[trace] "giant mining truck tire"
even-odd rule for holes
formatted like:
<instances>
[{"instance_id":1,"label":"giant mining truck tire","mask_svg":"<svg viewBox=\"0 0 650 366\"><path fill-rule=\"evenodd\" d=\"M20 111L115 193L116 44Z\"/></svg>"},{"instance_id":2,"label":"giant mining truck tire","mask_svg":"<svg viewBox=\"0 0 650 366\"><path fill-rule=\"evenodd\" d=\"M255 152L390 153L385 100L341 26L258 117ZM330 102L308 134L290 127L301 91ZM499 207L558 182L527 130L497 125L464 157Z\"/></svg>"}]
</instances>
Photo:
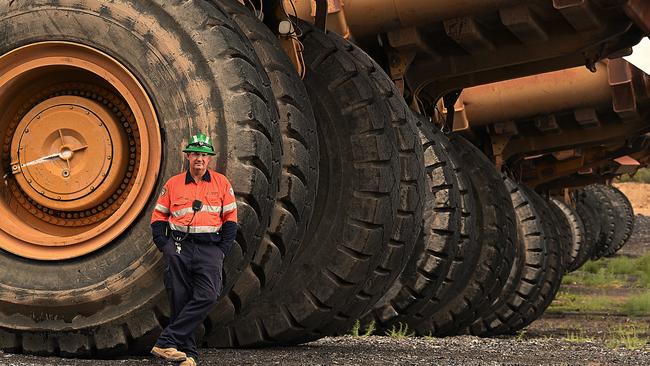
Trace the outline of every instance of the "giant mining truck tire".
<instances>
[{"instance_id":1,"label":"giant mining truck tire","mask_svg":"<svg viewBox=\"0 0 650 366\"><path fill-rule=\"evenodd\" d=\"M214 334L208 341L211 346L256 346L299 343L347 330L379 297L400 271L414 244L421 215L420 195L423 190L422 153L418 151L417 139L410 121L410 112L384 73L361 51L333 33L327 35L302 22L297 25L301 32L307 71L304 79L316 116L321 151L319 185L316 205L307 235L296 255L279 280L281 284L257 300L254 308Z\"/></svg>"},{"instance_id":2,"label":"giant mining truck tire","mask_svg":"<svg viewBox=\"0 0 650 366\"><path fill-rule=\"evenodd\" d=\"M616 220L616 226L615 233L610 246L605 253L606 258L616 255L614 254L621 249L629 239L633 231L634 227L635 218L632 205L624 193L619 190L615 187L607 185L600 185L600 188L612 204L615 212L614 216Z\"/></svg>"},{"instance_id":3,"label":"giant mining truck tire","mask_svg":"<svg viewBox=\"0 0 650 366\"><path fill-rule=\"evenodd\" d=\"M585 236L584 241L588 255L581 261L576 261L572 267L579 268L590 259L594 252L600 238L601 228L601 223L598 216L597 206L593 205L593 199L590 198L588 193L581 189L577 189L572 194L572 198L575 203L576 211L583 223Z\"/></svg>"},{"instance_id":4,"label":"giant mining truck tire","mask_svg":"<svg viewBox=\"0 0 650 366\"><path fill-rule=\"evenodd\" d=\"M391 238L387 246L379 254L380 260L378 265L365 279L363 295L350 300L344 312L348 314L354 314L357 319L381 298L404 269L412 254L421 232L425 204L422 197L426 196L428 174L425 170L425 163L431 154L425 155L423 146L418 133L417 118L407 104L392 80L372 58L359 48L333 35L338 42L346 42L345 47L349 48L349 52L355 59L358 67L366 69L380 97L387 105L392 128L395 132L399 151L400 174L399 189L399 206L391 232ZM346 319L345 324L335 318L334 330L339 333L349 330L350 321Z\"/></svg>"},{"instance_id":5,"label":"giant mining truck tire","mask_svg":"<svg viewBox=\"0 0 650 366\"><path fill-rule=\"evenodd\" d=\"M362 320L362 324L365 328L374 320L377 330L386 330L399 323L408 324L412 316L428 303L438 301L436 296L444 284L462 283L460 276L468 277L467 272L452 270L451 266L457 266L463 262L469 253L457 257L462 238L467 240L470 236L464 233L461 227L461 220L467 220L466 227L474 229L475 224L472 220L471 202L467 202L467 192L463 184L459 184L457 176L461 171L456 171L455 166L438 140L447 138L434 128L433 124L426 118L420 118L418 124L420 142L424 150L424 165L427 187L424 197L424 220L413 253L402 272L385 294ZM463 216L463 209L469 212ZM454 278L449 280L448 273Z\"/></svg>"},{"instance_id":6,"label":"giant mining truck tire","mask_svg":"<svg viewBox=\"0 0 650 366\"><path fill-rule=\"evenodd\" d=\"M210 315L206 323L206 332L210 333L214 328L229 323L247 307L256 302L262 291L267 291L275 285L283 268L291 261L303 238L310 220L315 200L318 181L318 169L319 151L315 120L307 92L295 68L279 44L277 37L246 8L234 0L213 0L238 26L250 41L270 80L275 102L279 113L279 123L282 136L282 160L279 191L272 211L269 225L258 249L253 257L233 286L227 297L223 297Z\"/></svg>"},{"instance_id":7,"label":"giant mining truck tire","mask_svg":"<svg viewBox=\"0 0 650 366\"><path fill-rule=\"evenodd\" d=\"M507 187L515 210L518 233L519 256L515 260L506 289L502 294L493 304L489 314L476 320L470 327L470 332L475 335L482 336L489 336L505 334L510 334L519 329L523 321L535 313L534 303L536 302L545 278L545 273L547 266L547 253L550 239L543 227L542 221L547 219L542 216L542 212L537 203L530 196L532 192L508 178L503 178Z\"/></svg>"},{"instance_id":8,"label":"giant mining truck tire","mask_svg":"<svg viewBox=\"0 0 650 366\"><path fill-rule=\"evenodd\" d=\"M182 148L191 134L205 130L216 138L216 166L230 178L238 199L240 230L226 264L226 293L261 241L270 218L280 171L281 143L274 100L267 100L270 85L249 43L223 11L204 1L183 2L67 1L0 2L0 75L4 170L12 171L0 203L0 288L0 347L6 351L69 356L106 356L147 351L160 331L168 313L162 282L163 259L151 240L149 217L164 181L183 170ZM53 159L37 160L42 157L54 152Z\"/></svg>"},{"instance_id":9,"label":"giant mining truck tire","mask_svg":"<svg viewBox=\"0 0 650 366\"><path fill-rule=\"evenodd\" d=\"M595 217L598 221L600 229L595 245L591 254L591 259L596 260L604 256L612 247L617 230L617 226L622 226L619 224L620 218L616 217L616 212L613 203L608 196L602 189L602 185L593 184L580 189L581 194L584 198L583 203L590 207L595 214Z\"/></svg>"},{"instance_id":10,"label":"giant mining truck tire","mask_svg":"<svg viewBox=\"0 0 650 366\"><path fill-rule=\"evenodd\" d=\"M515 245L517 237L514 210L507 191L500 174L483 153L462 137L451 134L447 152L458 161L455 165L464 170L471 189L471 199L475 202L472 206L476 208L477 226L466 231L476 230L478 243L475 253L470 254L474 257L463 264L463 268L467 273L469 278L465 279L463 288L442 293L439 301L430 303L412 317L409 326L419 334L426 335L446 336L462 332L476 319L485 315L506 284L516 253Z\"/></svg>"},{"instance_id":11,"label":"giant mining truck tire","mask_svg":"<svg viewBox=\"0 0 650 366\"><path fill-rule=\"evenodd\" d=\"M586 242L586 238L585 227L581 218L573 207L560 200L551 197L551 204L555 205L562 213L562 218L570 228L571 234L570 246L571 246L569 256L565 270L569 272L575 271L577 269L589 259L590 249Z\"/></svg>"},{"instance_id":12,"label":"giant mining truck tire","mask_svg":"<svg viewBox=\"0 0 650 366\"><path fill-rule=\"evenodd\" d=\"M567 273L567 269L573 260L572 254L573 250L573 235L572 228L568 221L565 219L565 215L559 207L551 202L550 195L546 197L542 197L546 205L553 214L553 218L556 223L556 229L559 235L560 251L562 255L562 264L563 274Z\"/></svg>"},{"instance_id":13,"label":"giant mining truck tire","mask_svg":"<svg viewBox=\"0 0 650 366\"><path fill-rule=\"evenodd\" d=\"M541 316L550 305L554 299L560 287L565 270L566 265L565 260L566 247L563 243L570 242L571 231L569 227L561 222L560 213L552 210L550 206L552 203L547 201L534 191L522 185L521 189L526 193L531 204L536 207L541 217L541 221L547 258L545 262L543 282L536 295L531 296L532 310L526 313L519 322L510 327L510 333L513 333L525 327Z\"/></svg>"}]
</instances>

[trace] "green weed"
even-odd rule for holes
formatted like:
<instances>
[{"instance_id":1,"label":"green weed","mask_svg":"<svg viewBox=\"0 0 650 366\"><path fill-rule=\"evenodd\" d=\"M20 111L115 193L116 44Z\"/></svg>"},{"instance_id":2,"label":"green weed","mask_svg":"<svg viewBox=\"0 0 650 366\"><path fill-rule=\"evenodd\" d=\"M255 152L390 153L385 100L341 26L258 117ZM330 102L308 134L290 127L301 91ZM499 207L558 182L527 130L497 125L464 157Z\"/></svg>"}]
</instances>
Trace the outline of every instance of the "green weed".
<instances>
[{"instance_id":1,"label":"green weed","mask_svg":"<svg viewBox=\"0 0 650 366\"><path fill-rule=\"evenodd\" d=\"M637 266L637 271L636 273L639 277L639 285L646 289L650 289L650 254L647 254L637 259L636 258Z\"/></svg>"},{"instance_id":2,"label":"green weed","mask_svg":"<svg viewBox=\"0 0 650 366\"><path fill-rule=\"evenodd\" d=\"M604 261L588 261L576 272L581 272L596 273L602 268L606 265Z\"/></svg>"},{"instance_id":3,"label":"green weed","mask_svg":"<svg viewBox=\"0 0 650 366\"><path fill-rule=\"evenodd\" d=\"M640 168L634 175L630 175L626 174L621 176L617 179L615 179L615 181L620 182L631 182L650 183L650 169L646 168Z\"/></svg>"},{"instance_id":4,"label":"green weed","mask_svg":"<svg viewBox=\"0 0 650 366\"><path fill-rule=\"evenodd\" d=\"M628 275L635 274L639 269L639 265L638 260L627 257L619 256L621 257L608 258L603 261L606 266L608 272L614 275Z\"/></svg>"},{"instance_id":5,"label":"green weed","mask_svg":"<svg viewBox=\"0 0 650 366\"><path fill-rule=\"evenodd\" d=\"M561 291L548 309L549 312L594 312L617 313L622 313L622 306L625 300L607 296L591 295L578 294Z\"/></svg>"},{"instance_id":6,"label":"green weed","mask_svg":"<svg viewBox=\"0 0 650 366\"><path fill-rule=\"evenodd\" d=\"M430 341L438 338L436 336L435 338L430 330L427 334L423 336L424 339Z\"/></svg>"},{"instance_id":7,"label":"green weed","mask_svg":"<svg viewBox=\"0 0 650 366\"><path fill-rule=\"evenodd\" d=\"M359 320L357 319L354 323L352 327L349 332L349 336L350 335L354 337L365 337L373 335L376 330L376 324L374 320L369 323L361 333L361 324Z\"/></svg>"},{"instance_id":8,"label":"green weed","mask_svg":"<svg viewBox=\"0 0 650 366\"><path fill-rule=\"evenodd\" d=\"M650 291L646 291L645 293L629 298L623 305L623 309L626 314L638 316L645 316L650 315Z\"/></svg>"},{"instance_id":9,"label":"green weed","mask_svg":"<svg viewBox=\"0 0 650 366\"><path fill-rule=\"evenodd\" d=\"M606 346L613 349L616 348L623 347L630 350L635 350L643 348L649 341L645 338L640 336L641 330L635 325L630 326L620 326L610 333L605 342ZM647 327L643 329L647 330Z\"/></svg>"},{"instance_id":10,"label":"green weed","mask_svg":"<svg viewBox=\"0 0 650 366\"><path fill-rule=\"evenodd\" d=\"M360 332L360 322L357 318L354 323L352 327L349 332L350 335L354 337L359 337L360 335L359 330Z\"/></svg>"},{"instance_id":11,"label":"green weed","mask_svg":"<svg viewBox=\"0 0 650 366\"><path fill-rule=\"evenodd\" d=\"M376 324L374 320L367 325L364 331L363 336L367 337L373 335L376 330Z\"/></svg>"},{"instance_id":12,"label":"green weed","mask_svg":"<svg viewBox=\"0 0 650 366\"><path fill-rule=\"evenodd\" d=\"M525 339L525 338L527 331L526 329L521 329L523 330L518 331L515 336L515 339L520 341Z\"/></svg>"},{"instance_id":13,"label":"green weed","mask_svg":"<svg viewBox=\"0 0 650 366\"><path fill-rule=\"evenodd\" d=\"M604 258L597 261L589 261L579 270L566 275L563 283L570 285L577 284L589 287L604 288L613 288L623 286L633 280L636 286L650 289L650 253L638 258L631 258L622 256L611 258Z\"/></svg>"},{"instance_id":14,"label":"green weed","mask_svg":"<svg viewBox=\"0 0 650 366\"><path fill-rule=\"evenodd\" d=\"M609 272L606 268L602 268L594 273L577 271L566 275L563 279L563 283L568 284L579 284L583 286L598 288L615 288L623 286L625 278L622 278Z\"/></svg>"},{"instance_id":15,"label":"green weed","mask_svg":"<svg viewBox=\"0 0 650 366\"><path fill-rule=\"evenodd\" d=\"M386 335L387 335L394 338L404 338L411 337L415 335L414 332L410 332L407 324L401 323L401 322L396 325L393 325L392 328L387 331Z\"/></svg>"},{"instance_id":16,"label":"green weed","mask_svg":"<svg viewBox=\"0 0 650 366\"><path fill-rule=\"evenodd\" d=\"M594 339L585 335L584 331L580 330L576 332L571 332L567 334L564 338L565 341L576 343L585 343L592 342L595 340Z\"/></svg>"}]
</instances>

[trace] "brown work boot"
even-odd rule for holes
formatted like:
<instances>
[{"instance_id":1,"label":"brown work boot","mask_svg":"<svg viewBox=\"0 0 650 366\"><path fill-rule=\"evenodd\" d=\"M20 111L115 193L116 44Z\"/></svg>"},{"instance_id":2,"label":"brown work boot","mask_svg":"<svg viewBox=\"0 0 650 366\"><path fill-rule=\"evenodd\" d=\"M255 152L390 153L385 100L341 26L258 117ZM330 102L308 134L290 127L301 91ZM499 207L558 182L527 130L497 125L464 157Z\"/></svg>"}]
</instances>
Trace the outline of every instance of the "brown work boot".
<instances>
[{"instance_id":1,"label":"brown work boot","mask_svg":"<svg viewBox=\"0 0 650 366\"><path fill-rule=\"evenodd\" d=\"M175 348L161 348L155 345L151 350L151 354L164 359L168 361L176 362L185 361L187 358L185 353L179 351ZM188 365L197 365L192 361L193 363Z\"/></svg>"},{"instance_id":2,"label":"brown work boot","mask_svg":"<svg viewBox=\"0 0 650 366\"><path fill-rule=\"evenodd\" d=\"M197 364L193 358L191 357L187 357L186 360L179 364L181 365L178 366L197 366Z\"/></svg>"}]
</instances>

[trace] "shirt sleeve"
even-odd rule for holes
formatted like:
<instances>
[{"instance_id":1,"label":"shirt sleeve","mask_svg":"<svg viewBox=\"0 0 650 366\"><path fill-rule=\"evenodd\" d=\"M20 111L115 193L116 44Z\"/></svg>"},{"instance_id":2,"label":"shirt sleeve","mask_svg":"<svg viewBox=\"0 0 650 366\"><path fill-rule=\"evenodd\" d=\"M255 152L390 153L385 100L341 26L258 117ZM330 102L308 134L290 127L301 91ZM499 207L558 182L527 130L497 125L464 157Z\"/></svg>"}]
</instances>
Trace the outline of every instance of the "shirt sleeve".
<instances>
[{"instance_id":1,"label":"shirt sleeve","mask_svg":"<svg viewBox=\"0 0 650 366\"><path fill-rule=\"evenodd\" d=\"M168 190L169 182L167 182L163 187L152 213L151 222L152 224L157 221L161 221L168 222L170 214L170 199Z\"/></svg>"},{"instance_id":2,"label":"shirt sleeve","mask_svg":"<svg viewBox=\"0 0 650 366\"><path fill-rule=\"evenodd\" d=\"M229 221L237 223L237 205L236 200L233 189L229 181L226 178L226 185L224 191L224 196L222 200L222 223Z\"/></svg>"}]
</instances>

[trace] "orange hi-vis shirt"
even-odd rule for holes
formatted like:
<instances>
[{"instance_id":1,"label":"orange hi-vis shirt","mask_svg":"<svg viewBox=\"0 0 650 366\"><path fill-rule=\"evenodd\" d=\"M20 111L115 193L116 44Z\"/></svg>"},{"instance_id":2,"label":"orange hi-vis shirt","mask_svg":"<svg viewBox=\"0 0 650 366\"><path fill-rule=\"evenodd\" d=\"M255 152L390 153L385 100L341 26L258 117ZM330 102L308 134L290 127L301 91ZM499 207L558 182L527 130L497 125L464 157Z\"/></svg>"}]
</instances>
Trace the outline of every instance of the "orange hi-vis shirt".
<instances>
[{"instance_id":1,"label":"orange hi-vis shirt","mask_svg":"<svg viewBox=\"0 0 650 366\"><path fill-rule=\"evenodd\" d=\"M171 177L164 186L152 214L151 223L158 221L164 221L168 223L171 230L184 233L189 232L193 237L207 241L217 238L222 225L228 221L237 222L237 209L236 200L231 184L224 175L208 169L205 174L199 182L195 182L188 171ZM203 204L201 210L194 215L192 205L194 200L200 200Z\"/></svg>"}]
</instances>

